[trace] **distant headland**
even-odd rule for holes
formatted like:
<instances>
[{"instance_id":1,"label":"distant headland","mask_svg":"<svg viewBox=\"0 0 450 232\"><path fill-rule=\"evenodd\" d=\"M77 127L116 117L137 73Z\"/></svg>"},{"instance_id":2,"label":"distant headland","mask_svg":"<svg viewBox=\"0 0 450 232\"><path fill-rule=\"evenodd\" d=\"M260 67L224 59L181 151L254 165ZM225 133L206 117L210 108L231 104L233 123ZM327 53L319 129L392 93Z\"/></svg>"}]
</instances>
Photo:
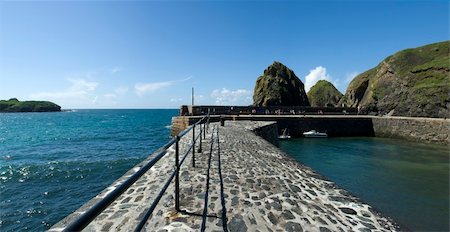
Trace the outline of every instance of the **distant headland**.
<instances>
[{"instance_id":1,"label":"distant headland","mask_svg":"<svg viewBox=\"0 0 450 232\"><path fill-rule=\"evenodd\" d=\"M57 112L61 111L61 107L58 105L52 102L46 101L20 101L16 98L12 98L8 100L0 100L0 112Z\"/></svg>"}]
</instances>

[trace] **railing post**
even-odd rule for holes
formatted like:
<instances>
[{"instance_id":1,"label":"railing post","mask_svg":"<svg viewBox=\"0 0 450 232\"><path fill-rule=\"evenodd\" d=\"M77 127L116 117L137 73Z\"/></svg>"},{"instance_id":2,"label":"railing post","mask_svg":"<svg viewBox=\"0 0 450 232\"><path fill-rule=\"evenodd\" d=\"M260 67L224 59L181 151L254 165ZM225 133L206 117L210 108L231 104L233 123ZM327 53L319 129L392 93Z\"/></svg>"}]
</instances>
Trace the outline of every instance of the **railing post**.
<instances>
[{"instance_id":1,"label":"railing post","mask_svg":"<svg viewBox=\"0 0 450 232\"><path fill-rule=\"evenodd\" d=\"M179 161L179 144L180 138L177 134L176 138L175 155L176 174L175 177L175 208L178 213L180 211L179 198L179 168L180 170Z\"/></svg>"},{"instance_id":2,"label":"railing post","mask_svg":"<svg viewBox=\"0 0 450 232\"><path fill-rule=\"evenodd\" d=\"M196 152L201 153L202 151L202 135L203 137L202 132L204 135L204 130L203 132L202 127L200 123L200 134L199 138L200 136L200 141L198 151Z\"/></svg>"},{"instance_id":3,"label":"railing post","mask_svg":"<svg viewBox=\"0 0 450 232\"><path fill-rule=\"evenodd\" d=\"M206 129L205 131L206 127L206 119L205 122L203 124L203 139L206 139Z\"/></svg>"},{"instance_id":4,"label":"railing post","mask_svg":"<svg viewBox=\"0 0 450 232\"><path fill-rule=\"evenodd\" d=\"M195 128L196 130L195 125L194 123L193 127L192 142L193 146L192 144L192 167L195 167Z\"/></svg>"}]
</instances>

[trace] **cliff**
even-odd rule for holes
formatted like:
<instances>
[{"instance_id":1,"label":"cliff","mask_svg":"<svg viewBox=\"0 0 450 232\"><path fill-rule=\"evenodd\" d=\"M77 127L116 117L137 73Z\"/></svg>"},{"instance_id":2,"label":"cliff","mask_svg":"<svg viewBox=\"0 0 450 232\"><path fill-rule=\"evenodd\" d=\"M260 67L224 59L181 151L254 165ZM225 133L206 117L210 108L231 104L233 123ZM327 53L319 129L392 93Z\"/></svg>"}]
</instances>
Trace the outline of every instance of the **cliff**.
<instances>
[{"instance_id":1,"label":"cliff","mask_svg":"<svg viewBox=\"0 0 450 232\"><path fill-rule=\"evenodd\" d=\"M280 62L275 62L264 70L263 75L258 78L254 89L253 102L254 100L253 106L310 106L306 93L304 89L304 85L291 69L288 68Z\"/></svg>"},{"instance_id":2,"label":"cliff","mask_svg":"<svg viewBox=\"0 0 450 232\"><path fill-rule=\"evenodd\" d=\"M0 112L52 112L61 111L61 107L58 105L54 103L47 101L20 101L15 98L11 98L13 99L5 100L0 100Z\"/></svg>"},{"instance_id":3,"label":"cliff","mask_svg":"<svg viewBox=\"0 0 450 232\"><path fill-rule=\"evenodd\" d=\"M339 103L354 107L360 107L365 113L382 115L387 114L397 116L432 117L440 117L442 118L450 116L448 110L450 106L450 79L449 40L412 49L407 49L396 53L388 57L375 67L359 75L352 80L347 89L345 95Z\"/></svg>"},{"instance_id":4,"label":"cliff","mask_svg":"<svg viewBox=\"0 0 450 232\"><path fill-rule=\"evenodd\" d=\"M343 96L343 94L338 91L333 84L325 80L319 80L315 85L311 87L307 94L309 102L310 102L311 106L316 107L333 107L338 106L339 101Z\"/></svg>"}]
</instances>

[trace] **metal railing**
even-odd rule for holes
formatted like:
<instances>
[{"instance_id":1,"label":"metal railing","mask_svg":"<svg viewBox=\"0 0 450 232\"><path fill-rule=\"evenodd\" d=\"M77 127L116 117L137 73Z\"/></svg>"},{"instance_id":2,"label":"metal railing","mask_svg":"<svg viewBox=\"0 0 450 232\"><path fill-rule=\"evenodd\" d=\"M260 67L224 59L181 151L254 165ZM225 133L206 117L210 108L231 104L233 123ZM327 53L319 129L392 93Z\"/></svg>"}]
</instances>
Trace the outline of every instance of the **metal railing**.
<instances>
[{"instance_id":1,"label":"metal railing","mask_svg":"<svg viewBox=\"0 0 450 232\"><path fill-rule=\"evenodd\" d=\"M175 171L170 176L146 212L140 223L136 226L135 231L140 231L144 226L172 181L175 177L175 209L180 213L179 194L179 173L180 167L192 149L192 164L195 168L195 143L200 138L199 150L197 151L201 152L202 140L202 134L204 140L206 137L205 133L209 130L209 115L205 116L194 124L190 126L173 138L166 144L156 151L158 152L155 157L133 174L125 181L108 194L102 199L96 203L75 220L65 227L63 231L81 231L101 213L144 174L163 157L167 154L167 150L175 143ZM191 144L182 158L180 162L179 158L179 143L182 137L186 135L191 130L193 131ZM195 127L200 125L200 134L195 138Z\"/></svg>"},{"instance_id":2,"label":"metal railing","mask_svg":"<svg viewBox=\"0 0 450 232\"><path fill-rule=\"evenodd\" d=\"M221 218L222 222L223 231L228 232L227 218L226 213L226 207L224 189L223 180L222 176L220 150L219 127L217 126L213 131L211 136L211 140L210 151L208 159L207 175L206 182L206 190L204 200L204 205L202 217L201 232L206 232L206 225L208 214L208 202L209 196L210 176L211 164L214 142L217 141L217 155L218 169L220 188L220 196L222 208L221 216L216 216L217 218ZM214 138L214 132L216 132L216 136Z\"/></svg>"}]
</instances>

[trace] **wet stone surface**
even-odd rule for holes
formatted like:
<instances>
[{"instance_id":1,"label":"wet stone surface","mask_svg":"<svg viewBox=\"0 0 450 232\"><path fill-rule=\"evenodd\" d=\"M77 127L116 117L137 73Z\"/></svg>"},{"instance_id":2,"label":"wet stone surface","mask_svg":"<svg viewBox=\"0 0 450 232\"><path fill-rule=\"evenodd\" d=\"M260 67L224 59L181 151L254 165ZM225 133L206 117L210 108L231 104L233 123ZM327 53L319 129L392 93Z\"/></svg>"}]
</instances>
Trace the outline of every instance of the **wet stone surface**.
<instances>
[{"instance_id":1,"label":"wet stone surface","mask_svg":"<svg viewBox=\"0 0 450 232\"><path fill-rule=\"evenodd\" d=\"M226 221L229 231L394 231L399 230L392 221L375 212L370 206L362 202L330 181L326 180L309 168L297 162L264 139L254 134L253 129L276 130L275 124L271 122L226 121L224 128L215 123L211 124L205 140L202 143L202 152L197 152L198 144L196 144L195 167L192 167L192 152L188 155L180 169L180 207L185 213L175 211L175 188L172 182L145 225L143 231L199 231L201 227L205 196L209 152L211 148L211 136L214 135L212 149L208 203L208 219L206 223L206 231L223 231L222 225ZM166 155L91 223L83 231L132 231L143 216L174 169L175 151L173 145ZM112 190L128 176L135 172L144 164L152 159L152 155L74 213L52 227L49 231L61 231L70 221ZM220 179L218 168L219 163L218 144L220 144L220 158L223 182L223 190L226 212L226 220L222 218L222 209ZM180 159L192 141L192 133L188 133L180 142ZM217 131L212 128L219 128L217 141ZM200 132L197 126L196 135Z\"/></svg>"}]
</instances>

